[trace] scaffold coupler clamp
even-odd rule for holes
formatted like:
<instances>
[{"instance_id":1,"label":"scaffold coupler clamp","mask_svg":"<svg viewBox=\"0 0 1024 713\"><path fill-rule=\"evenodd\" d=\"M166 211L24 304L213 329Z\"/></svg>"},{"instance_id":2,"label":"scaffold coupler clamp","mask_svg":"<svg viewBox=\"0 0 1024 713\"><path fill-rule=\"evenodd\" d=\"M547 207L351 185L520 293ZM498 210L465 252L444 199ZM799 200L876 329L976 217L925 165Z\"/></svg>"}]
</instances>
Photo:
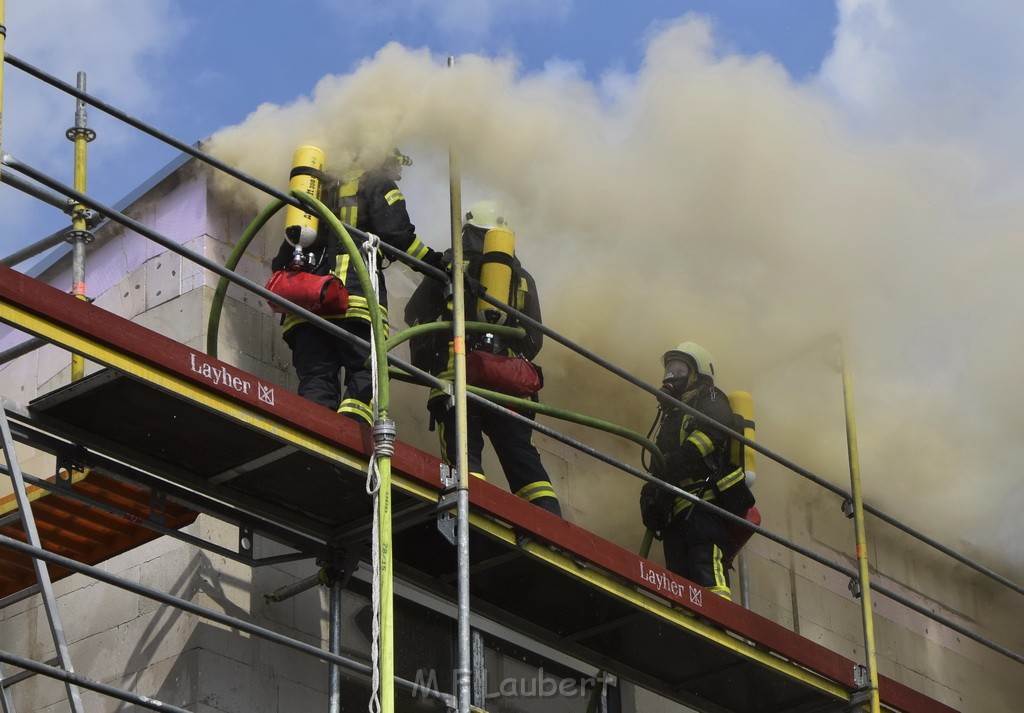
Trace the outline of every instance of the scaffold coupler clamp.
<instances>
[{"instance_id":1,"label":"scaffold coupler clamp","mask_svg":"<svg viewBox=\"0 0 1024 713\"><path fill-rule=\"evenodd\" d=\"M870 679L867 667L862 664L854 664L853 669L853 682L856 689L852 692L848 706L844 707L844 711L860 711L864 705L870 701L872 696L872 688L870 683Z\"/></svg>"},{"instance_id":2,"label":"scaffold coupler clamp","mask_svg":"<svg viewBox=\"0 0 1024 713\"><path fill-rule=\"evenodd\" d=\"M852 519L855 515L854 504L852 500L846 497L841 504L841 510L848 519Z\"/></svg>"},{"instance_id":3,"label":"scaffold coupler clamp","mask_svg":"<svg viewBox=\"0 0 1024 713\"><path fill-rule=\"evenodd\" d=\"M61 449L56 455L55 464L55 475L54 482L60 487L72 487L75 472L85 472L87 468L86 464L87 456L87 450L80 446L69 446Z\"/></svg>"},{"instance_id":4,"label":"scaffold coupler clamp","mask_svg":"<svg viewBox=\"0 0 1024 713\"><path fill-rule=\"evenodd\" d=\"M867 667L864 665L855 663L853 667L853 681L855 686L859 689L864 689L870 687L870 681Z\"/></svg>"},{"instance_id":5,"label":"scaffold coupler clamp","mask_svg":"<svg viewBox=\"0 0 1024 713\"><path fill-rule=\"evenodd\" d=\"M852 596L859 599L862 595L862 587L859 578L855 577L851 577L848 583L848 588Z\"/></svg>"},{"instance_id":6,"label":"scaffold coupler clamp","mask_svg":"<svg viewBox=\"0 0 1024 713\"><path fill-rule=\"evenodd\" d=\"M318 558L316 562L319 567L316 577L319 585L325 587L331 586L337 580L342 588L346 588L359 565L359 554L357 549L342 547L332 547L327 557Z\"/></svg>"},{"instance_id":7,"label":"scaffold coupler clamp","mask_svg":"<svg viewBox=\"0 0 1024 713\"><path fill-rule=\"evenodd\" d=\"M451 466L445 463L440 463L440 481L442 488L438 495L437 510L437 529L447 541L454 546L457 540L456 530L457 518L457 505L459 485L457 474L453 470Z\"/></svg>"},{"instance_id":8,"label":"scaffold coupler clamp","mask_svg":"<svg viewBox=\"0 0 1024 713\"><path fill-rule=\"evenodd\" d=\"M322 558L317 558L316 563L319 568L316 574L316 580L318 585L322 587L328 587L333 579L338 574L330 564L329 560Z\"/></svg>"},{"instance_id":9,"label":"scaffold coupler clamp","mask_svg":"<svg viewBox=\"0 0 1024 713\"><path fill-rule=\"evenodd\" d=\"M71 217L72 221L81 220L84 225L89 226L94 224L95 220L95 216L94 212L74 200L69 199L64 210L65 213ZM74 244L76 242L80 241L85 244L91 243L94 239L94 235L89 229L79 229L73 228L64 233L64 238L66 242Z\"/></svg>"}]
</instances>

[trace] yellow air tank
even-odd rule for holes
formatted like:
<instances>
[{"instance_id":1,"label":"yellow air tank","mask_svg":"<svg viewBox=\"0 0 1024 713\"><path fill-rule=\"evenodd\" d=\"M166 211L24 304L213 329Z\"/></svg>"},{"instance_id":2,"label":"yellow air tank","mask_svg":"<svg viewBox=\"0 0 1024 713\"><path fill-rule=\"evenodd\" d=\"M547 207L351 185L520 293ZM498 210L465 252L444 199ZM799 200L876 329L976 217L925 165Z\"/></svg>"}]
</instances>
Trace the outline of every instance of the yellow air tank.
<instances>
[{"instance_id":1,"label":"yellow air tank","mask_svg":"<svg viewBox=\"0 0 1024 713\"><path fill-rule=\"evenodd\" d=\"M320 200L325 162L324 152L316 146L299 146L294 153L289 186L290 190L301 191ZM287 204L285 218L285 237L292 246L299 248L309 247L315 240L318 232L318 219L316 215Z\"/></svg>"},{"instance_id":2,"label":"yellow air tank","mask_svg":"<svg viewBox=\"0 0 1024 713\"><path fill-rule=\"evenodd\" d=\"M507 304L511 303L513 286L512 282L514 259L515 235L511 230L501 227L488 229L484 237L480 277L480 282L486 290L486 294ZM482 299L478 299L477 306L478 321L504 325L507 320L507 314Z\"/></svg>"},{"instance_id":3,"label":"yellow air tank","mask_svg":"<svg viewBox=\"0 0 1024 713\"><path fill-rule=\"evenodd\" d=\"M731 407L735 414L743 419L743 430L736 430L751 441L755 440L754 408L752 395L744 391L734 391L728 394L728 399ZM742 464L745 475L745 481L748 487L751 487L756 479L756 466L755 461L756 451L734 438L732 442L731 463Z\"/></svg>"}]
</instances>

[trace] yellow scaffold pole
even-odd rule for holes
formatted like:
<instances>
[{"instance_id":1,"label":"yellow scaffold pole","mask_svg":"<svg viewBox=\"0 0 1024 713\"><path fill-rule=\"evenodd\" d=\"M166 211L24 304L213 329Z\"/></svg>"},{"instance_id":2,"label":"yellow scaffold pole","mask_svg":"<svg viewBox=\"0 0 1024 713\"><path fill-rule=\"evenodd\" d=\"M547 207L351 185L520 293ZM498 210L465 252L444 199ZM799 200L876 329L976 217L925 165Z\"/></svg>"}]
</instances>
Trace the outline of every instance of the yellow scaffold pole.
<instances>
[{"instance_id":1,"label":"yellow scaffold pole","mask_svg":"<svg viewBox=\"0 0 1024 713\"><path fill-rule=\"evenodd\" d=\"M72 244L72 274L72 294L78 299L87 300L85 276L85 246L93 240L93 235L88 229L86 217L88 212L84 205L75 203L69 208L72 218L72 229L66 234L65 239ZM87 157L87 145L96 138L96 132L87 127L86 106L82 99L76 99L75 125L67 130L66 137L74 143L74 189L81 193L86 193ZM84 377L85 361L81 355L73 354L71 364L71 380L76 381ZM86 73L79 71L77 75L77 88L84 93L86 89Z\"/></svg>"},{"instance_id":2,"label":"yellow scaffold pole","mask_svg":"<svg viewBox=\"0 0 1024 713\"><path fill-rule=\"evenodd\" d=\"M865 655L870 691L870 713L880 713L880 706L871 594L869 579L869 563L867 547L856 429L853 404L852 383L848 353L845 340L839 338L849 463L851 482L851 495L856 538L856 553L859 571L859 582L865 645Z\"/></svg>"},{"instance_id":3,"label":"yellow scaffold pole","mask_svg":"<svg viewBox=\"0 0 1024 713\"><path fill-rule=\"evenodd\" d=\"M472 653L471 649L469 567L469 484L467 417L466 353L465 305L463 247L461 235L461 172L458 151L452 142L449 147L452 254L453 344L455 430L456 446L456 466L458 478L457 503L458 639L457 695L458 713L469 713L472 684ZM454 67L455 57L448 57L448 68Z\"/></svg>"},{"instance_id":4,"label":"yellow scaffold pole","mask_svg":"<svg viewBox=\"0 0 1024 713\"><path fill-rule=\"evenodd\" d=\"M6 27L5 20L5 0L0 0L0 146L2 146L3 105L3 84L5 64L4 60L5 54Z\"/></svg>"}]
</instances>

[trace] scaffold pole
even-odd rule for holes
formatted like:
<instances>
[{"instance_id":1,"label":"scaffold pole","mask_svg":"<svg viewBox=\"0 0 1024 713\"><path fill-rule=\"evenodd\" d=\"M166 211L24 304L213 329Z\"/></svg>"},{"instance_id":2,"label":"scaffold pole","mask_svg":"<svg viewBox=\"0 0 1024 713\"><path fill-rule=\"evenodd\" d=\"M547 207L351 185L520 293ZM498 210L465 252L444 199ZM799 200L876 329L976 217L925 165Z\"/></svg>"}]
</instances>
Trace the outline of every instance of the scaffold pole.
<instances>
[{"instance_id":1,"label":"scaffold pole","mask_svg":"<svg viewBox=\"0 0 1024 713\"><path fill-rule=\"evenodd\" d=\"M34 547L41 548L41 542L20 466L17 458L6 412L0 408L0 434L15 497L21 516L27 542ZM39 585L58 660L63 670L70 674L74 674L69 648L59 613L48 570L45 564L34 557L32 562ZM65 685L71 710L75 713L83 713L84 709L78 687L69 680L65 680Z\"/></svg>"},{"instance_id":2,"label":"scaffold pole","mask_svg":"<svg viewBox=\"0 0 1024 713\"><path fill-rule=\"evenodd\" d=\"M68 207L72 220L71 230L67 232L65 238L72 246L72 287L71 292L77 299L88 300L86 288L85 267L85 256L86 246L93 241L93 235L88 229L87 217L88 213L87 208L79 203L73 203ZM96 138L96 133L87 126L86 103L79 97L76 101L75 124L66 131L66 137L74 143L74 189L84 194L87 189L87 144ZM71 363L71 379L76 382L85 375L85 359L80 355L73 353ZM78 71L77 76L77 87L83 94L86 90L86 72Z\"/></svg>"},{"instance_id":3,"label":"scaffold pole","mask_svg":"<svg viewBox=\"0 0 1024 713\"><path fill-rule=\"evenodd\" d=\"M860 476L859 457L853 402L852 383L846 341L840 338L842 376L851 487L853 515L856 538L856 556L858 564L859 583L865 647L865 658L867 668L871 713L880 713L878 678L869 574L869 564Z\"/></svg>"}]
</instances>

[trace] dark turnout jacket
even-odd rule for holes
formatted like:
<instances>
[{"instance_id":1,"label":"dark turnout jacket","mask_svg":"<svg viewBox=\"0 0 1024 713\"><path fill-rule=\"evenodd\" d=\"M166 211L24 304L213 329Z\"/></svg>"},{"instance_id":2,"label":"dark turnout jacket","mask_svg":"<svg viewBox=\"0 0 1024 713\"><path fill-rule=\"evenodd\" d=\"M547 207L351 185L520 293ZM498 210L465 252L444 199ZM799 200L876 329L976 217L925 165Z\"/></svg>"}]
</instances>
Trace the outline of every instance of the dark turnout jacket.
<instances>
[{"instance_id":1,"label":"dark turnout jacket","mask_svg":"<svg viewBox=\"0 0 1024 713\"><path fill-rule=\"evenodd\" d=\"M341 183L334 199L326 201L345 223L365 232L373 233L386 243L418 259L425 260L434 252L418 238L408 213L404 196L393 179L380 173L363 173ZM349 308L342 314L322 316L328 319L351 319L370 320L366 297L358 278L357 269L341 241L322 220L318 237L308 251L313 257L310 271L318 275L334 274L343 282L349 293ZM295 249L285 240L272 263L273 270L287 269ZM385 323L387 323L387 292L380 261L378 265L379 300ZM282 324L285 332L305 320L294 315L288 315Z\"/></svg>"}]
</instances>

